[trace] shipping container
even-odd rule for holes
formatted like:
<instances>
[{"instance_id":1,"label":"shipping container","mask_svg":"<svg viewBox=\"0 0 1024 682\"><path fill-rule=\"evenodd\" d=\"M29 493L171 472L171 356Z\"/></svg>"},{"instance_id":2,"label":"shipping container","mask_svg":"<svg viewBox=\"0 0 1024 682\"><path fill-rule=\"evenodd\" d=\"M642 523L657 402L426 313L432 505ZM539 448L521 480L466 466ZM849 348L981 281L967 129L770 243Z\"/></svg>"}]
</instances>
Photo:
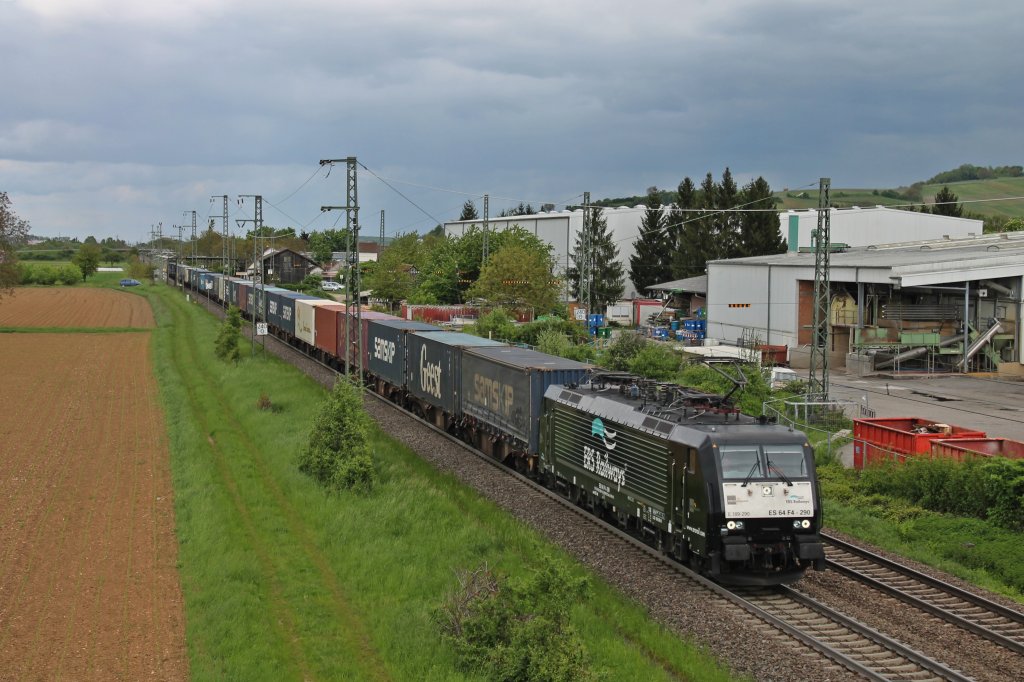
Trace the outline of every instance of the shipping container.
<instances>
[{"instance_id":1,"label":"shipping container","mask_svg":"<svg viewBox=\"0 0 1024 682\"><path fill-rule=\"evenodd\" d=\"M425 332L439 332L444 330L439 327L420 322L400 319L383 320L373 318L368 325L368 348L367 367L370 372L395 386L404 386L406 373L406 361L407 357L406 338L407 334L414 331Z\"/></svg>"},{"instance_id":2,"label":"shipping container","mask_svg":"<svg viewBox=\"0 0 1024 682\"><path fill-rule=\"evenodd\" d=\"M273 326L291 336L295 336L295 305L298 300L318 298L308 294L282 289L267 289L267 321Z\"/></svg>"},{"instance_id":3,"label":"shipping container","mask_svg":"<svg viewBox=\"0 0 1024 682\"><path fill-rule=\"evenodd\" d=\"M347 313L343 312L339 315L337 320L338 356L354 366L358 365L358 348L359 336L357 331L357 314L355 310L351 310ZM375 311L362 310L358 316L361 320L362 326L363 358L363 366L367 368L368 338L367 329L370 320L389 320L401 319L389 314ZM348 351L347 357L344 352L347 345ZM349 342L345 343L347 337Z\"/></svg>"},{"instance_id":4,"label":"shipping container","mask_svg":"<svg viewBox=\"0 0 1024 682\"><path fill-rule=\"evenodd\" d=\"M643 326L649 325L649 316L660 313L665 304L656 299L635 299L633 302L633 324Z\"/></svg>"},{"instance_id":5,"label":"shipping container","mask_svg":"<svg viewBox=\"0 0 1024 682\"><path fill-rule=\"evenodd\" d=\"M204 272L199 273L197 289L209 297L212 297L214 284L214 273L204 271Z\"/></svg>"},{"instance_id":6,"label":"shipping container","mask_svg":"<svg viewBox=\"0 0 1024 682\"><path fill-rule=\"evenodd\" d=\"M406 337L407 350L406 387L410 393L428 404L454 415L458 414L460 385L461 350L468 347L485 346L506 346L503 343L458 332L424 332L410 332Z\"/></svg>"},{"instance_id":7,"label":"shipping container","mask_svg":"<svg viewBox=\"0 0 1024 682\"><path fill-rule=\"evenodd\" d=\"M237 307L242 311L246 311L245 287L252 287L252 282L247 280L235 278L230 278L228 282L228 303Z\"/></svg>"},{"instance_id":8,"label":"shipping container","mask_svg":"<svg viewBox=\"0 0 1024 682\"><path fill-rule=\"evenodd\" d=\"M631 314L632 307L627 303L609 304L606 309L606 314L608 322L614 322L620 324L628 325L632 323Z\"/></svg>"},{"instance_id":9,"label":"shipping container","mask_svg":"<svg viewBox=\"0 0 1024 682\"><path fill-rule=\"evenodd\" d=\"M325 305L337 305L337 301L317 297L298 299L295 306L295 337L312 347L316 347L316 308Z\"/></svg>"},{"instance_id":10,"label":"shipping container","mask_svg":"<svg viewBox=\"0 0 1024 682\"><path fill-rule=\"evenodd\" d=\"M876 418L854 419L854 467L859 469L867 465L893 459L902 460L910 456L930 453L932 441L969 438L985 438L985 432L914 417L902 417L900 418Z\"/></svg>"},{"instance_id":11,"label":"shipping container","mask_svg":"<svg viewBox=\"0 0 1024 682\"><path fill-rule=\"evenodd\" d=\"M239 283L238 288L238 306L242 311L251 317L254 309L254 283L249 281L244 281Z\"/></svg>"},{"instance_id":12,"label":"shipping container","mask_svg":"<svg viewBox=\"0 0 1024 682\"><path fill-rule=\"evenodd\" d=\"M271 295L289 291L279 287L253 285L253 312L259 321L268 321L269 309L269 300Z\"/></svg>"},{"instance_id":13,"label":"shipping container","mask_svg":"<svg viewBox=\"0 0 1024 682\"><path fill-rule=\"evenodd\" d=\"M461 382L461 414L469 415L499 431L513 435L530 454L538 453L540 419L542 415L544 393L550 385L579 384L593 366L515 346L467 348L462 353Z\"/></svg>"},{"instance_id":14,"label":"shipping container","mask_svg":"<svg viewBox=\"0 0 1024 682\"><path fill-rule=\"evenodd\" d=\"M931 443L931 453L933 457L949 457L960 461L972 457L1002 457L1010 459L1024 459L1024 443L1008 439L998 438L966 438L951 440L936 440Z\"/></svg>"},{"instance_id":15,"label":"shipping container","mask_svg":"<svg viewBox=\"0 0 1024 682\"><path fill-rule=\"evenodd\" d=\"M339 320L345 310L345 305L337 303L329 303L325 305L318 305L315 310L315 331L314 346L325 355L338 358L338 336Z\"/></svg>"},{"instance_id":16,"label":"shipping container","mask_svg":"<svg viewBox=\"0 0 1024 682\"><path fill-rule=\"evenodd\" d=\"M226 287L230 277L220 274L215 277L215 284L214 291L216 300L223 305L226 305L228 300Z\"/></svg>"}]
</instances>

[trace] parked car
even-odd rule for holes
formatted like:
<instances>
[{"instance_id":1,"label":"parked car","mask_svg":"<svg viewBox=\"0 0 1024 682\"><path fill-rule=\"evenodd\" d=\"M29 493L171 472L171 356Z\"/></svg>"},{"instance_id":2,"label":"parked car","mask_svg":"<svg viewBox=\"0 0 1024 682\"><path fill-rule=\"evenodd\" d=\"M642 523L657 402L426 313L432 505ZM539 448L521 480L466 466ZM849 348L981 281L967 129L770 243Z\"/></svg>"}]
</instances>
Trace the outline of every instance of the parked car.
<instances>
[{"instance_id":1,"label":"parked car","mask_svg":"<svg viewBox=\"0 0 1024 682\"><path fill-rule=\"evenodd\" d=\"M338 291L343 290L344 286L340 283L332 281L325 281L321 283L321 289L328 291Z\"/></svg>"},{"instance_id":2,"label":"parked car","mask_svg":"<svg viewBox=\"0 0 1024 682\"><path fill-rule=\"evenodd\" d=\"M125 278L120 280L120 286L123 287L139 286L141 284L138 280Z\"/></svg>"}]
</instances>

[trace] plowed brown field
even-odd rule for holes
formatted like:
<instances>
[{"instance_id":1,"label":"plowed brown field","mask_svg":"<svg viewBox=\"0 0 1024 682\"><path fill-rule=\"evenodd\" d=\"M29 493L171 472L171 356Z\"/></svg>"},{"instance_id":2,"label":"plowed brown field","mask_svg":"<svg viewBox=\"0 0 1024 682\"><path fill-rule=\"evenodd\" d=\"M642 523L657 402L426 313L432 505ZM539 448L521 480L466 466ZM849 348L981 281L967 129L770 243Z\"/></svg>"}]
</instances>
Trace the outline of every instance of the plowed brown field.
<instances>
[{"instance_id":1,"label":"plowed brown field","mask_svg":"<svg viewBox=\"0 0 1024 682\"><path fill-rule=\"evenodd\" d=\"M151 328L155 325L152 310L147 300L141 296L115 290L59 287L55 288L17 288L12 295L0 297L0 327L128 327Z\"/></svg>"},{"instance_id":2,"label":"plowed brown field","mask_svg":"<svg viewBox=\"0 0 1024 682\"><path fill-rule=\"evenodd\" d=\"M52 334L0 334L0 653L0 680L174 680L188 677L182 598L176 566L177 548L174 532L174 513L166 432L148 352L149 333ZM120 303L146 299L102 290L82 290L90 296L113 294ZM96 326L95 321L82 317L82 326ZM10 302L5 297L0 314Z\"/></svg>"}]
</instances>

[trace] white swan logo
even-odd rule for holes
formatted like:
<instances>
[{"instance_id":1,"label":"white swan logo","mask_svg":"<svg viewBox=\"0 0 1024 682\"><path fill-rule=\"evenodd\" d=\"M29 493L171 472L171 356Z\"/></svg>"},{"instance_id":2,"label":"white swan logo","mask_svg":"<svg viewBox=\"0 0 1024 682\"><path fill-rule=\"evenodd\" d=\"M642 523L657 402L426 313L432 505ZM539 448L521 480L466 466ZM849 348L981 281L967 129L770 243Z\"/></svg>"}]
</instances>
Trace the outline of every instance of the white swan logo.
<instances>
[{"instance_id":1,"label":"white swan logo","mask_svg":"<svg viewBox=\"0 0 1024 682\"><path fill-rule=\"evenodd\" d=\"M617 433L606 428L600 418L594 418L591 429L592 435L599 437L602 441L606 449L610 451L615 449Z\"/></svg>"}]
</instances>

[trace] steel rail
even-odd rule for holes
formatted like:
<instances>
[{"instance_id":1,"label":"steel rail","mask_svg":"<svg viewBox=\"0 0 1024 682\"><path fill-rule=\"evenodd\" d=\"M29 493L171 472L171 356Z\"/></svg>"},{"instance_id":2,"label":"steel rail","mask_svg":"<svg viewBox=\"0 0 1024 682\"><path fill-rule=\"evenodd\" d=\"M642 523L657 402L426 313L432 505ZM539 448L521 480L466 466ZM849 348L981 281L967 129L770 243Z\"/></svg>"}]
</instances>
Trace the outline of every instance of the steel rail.
<instances>
[{"instance_id":1,"label":"steel rail","mask_svg":"<svg viewBox=\"0 0 1024 682\"><path fill-rule=\"evenodd\" d=\"M833 559L827 557L826 562L829 567L902 601L1019 654L1024 654L1024 642L1001 633L978 622L984 615L974 620L904 590ZM1024 614L1013 610L982 597L867 550L856 546L822 532L821 536L824 541L845 552L872 562L885 569L918 582L927 587L941 591L970 605L981 608L1016 625L1024 634Z\"/></svg>"}]
</instances>

